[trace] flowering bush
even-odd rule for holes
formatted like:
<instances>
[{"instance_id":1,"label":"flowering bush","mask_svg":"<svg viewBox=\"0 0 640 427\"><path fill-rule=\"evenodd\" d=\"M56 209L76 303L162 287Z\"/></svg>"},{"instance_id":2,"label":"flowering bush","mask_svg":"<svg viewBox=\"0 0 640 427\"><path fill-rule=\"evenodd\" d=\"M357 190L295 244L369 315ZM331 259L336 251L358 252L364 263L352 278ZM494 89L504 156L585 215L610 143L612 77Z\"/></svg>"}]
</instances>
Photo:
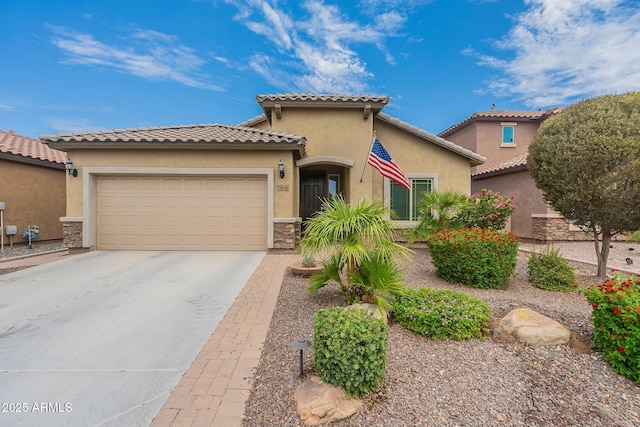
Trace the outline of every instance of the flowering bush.
<instances>
[{"instance_id":1,"label":"flowering bush","mask_svg":"<svg viewBox=\"0 0 640 427\"><path fill-rule=\"evenodd\" d=\"M513 203L514 196L503 196L496 192L484 189L480 192L476 192L469 197L469 205L458 217L466 227L478 227L487 229L498 230L504 229L506 224L516 207Z\"/></svg>"},{"instance_id":2,"label":"flowering bush","mask_svg":"<svg viewBox=\"0 0 640 427\"><path fill-rule=\"evenodd\" d=\"M458 340L482 336L482 331L487 328L491 311L488 305L479 299L463 293L446 290L437 290L429 288L422 288L418 290L408 289L403 295L396 297L394 304L394 316L399 323L410 330L419 334L426 335L434 339L447 338Z\"/></svg>"},{"instance_id":3,"label":"flowering bush","mask_svg":"<svg viewBox=\"0 0 640 427\"><path fill-rule=\"evenodd\" d=\"M432 235L427 239L430 254L439 276L452 283L462 283L475 288L501 288L506 287L516 265L517 252L519 238L511 233L473 227L456 230L445 230Z\"/></svg>"},{"instance_id":4,"label":"flowering bush","mask_svg":"<svg viewBox=\"0 0 640 427\"><path fill-rule=\"evenodd\" d=\"M634 380L640 385L640 281L638 277L616 273L612 279L608 279L604 283L586 288L585 293L593 309L591 320L594 326L594 334L593 347L600 351L603 357L613 368L617 372Z\"/></svg>"}]
</instances>

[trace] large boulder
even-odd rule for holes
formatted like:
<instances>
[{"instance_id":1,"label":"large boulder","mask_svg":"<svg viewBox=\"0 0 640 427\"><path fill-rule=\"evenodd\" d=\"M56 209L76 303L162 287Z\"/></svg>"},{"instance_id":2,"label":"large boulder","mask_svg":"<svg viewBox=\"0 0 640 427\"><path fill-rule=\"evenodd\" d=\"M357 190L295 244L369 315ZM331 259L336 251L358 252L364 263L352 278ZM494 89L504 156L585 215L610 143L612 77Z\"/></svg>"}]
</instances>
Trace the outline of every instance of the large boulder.
<instances>
[{"instance_id":1,"label":"large boulder","mask_svg":"<svg viewBox=\"0 0 640 427\"><path fill-rule=\"evenodd\" d=\"M363 400L354 399L347 399L345 393L341 388L333 386L324 382L318 376L312 376L297 388L294 397L296 404L297 411L302 421L308 426L315 426L337 421L350 417L364 406Z\"/></svg>"},{"instance_id":2,"label":"large boulder","mask_svg":"<svg viewBox=\"0 0 640 427\"><path fill-rule=\"evenodd\" d=\"M500 334L504 333L513 335L521 342L527 343L531 345L554 345L565 344L569 342L571 333L569 329L555 320L540 314L528 308L515 308L499 321L498 330Z\"/></svg>"}]
</instances>

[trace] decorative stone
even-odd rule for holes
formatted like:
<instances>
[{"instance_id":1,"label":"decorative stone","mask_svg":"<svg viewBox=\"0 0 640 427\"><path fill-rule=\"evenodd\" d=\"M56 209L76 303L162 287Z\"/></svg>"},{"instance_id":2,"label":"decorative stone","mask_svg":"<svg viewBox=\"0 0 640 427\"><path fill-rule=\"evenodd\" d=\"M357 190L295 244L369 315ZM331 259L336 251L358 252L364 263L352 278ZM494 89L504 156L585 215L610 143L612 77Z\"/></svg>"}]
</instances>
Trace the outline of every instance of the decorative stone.
<instances>
[{"instance_id":1,"label":"decorative stone","mask_svg":"<svg viewBox=\"0 0 640 427\"><path fill-rule=\"evenodd\" d=\"M570 330L558 322L552 319L527 308L515 308L499 321L498 328L500 333L506 333L515 336L520 342L524 342L531 345L557 345L569 343L570 338Z\"/></svg>"},{"instance_id":2,"label":"decorative stone","mask_svg":"<svg viewBox=\"0 0 640 427\"><path fill-rule=\"evenodd\" d=\"M343 420L353 415L364 406L363 400L355 399L347 399L345 394L342 389L323 382L318 376L312 376L299 386L296 391L294 397L298 414L306 426L315 426Z\"/></svg>"}]
</instances>

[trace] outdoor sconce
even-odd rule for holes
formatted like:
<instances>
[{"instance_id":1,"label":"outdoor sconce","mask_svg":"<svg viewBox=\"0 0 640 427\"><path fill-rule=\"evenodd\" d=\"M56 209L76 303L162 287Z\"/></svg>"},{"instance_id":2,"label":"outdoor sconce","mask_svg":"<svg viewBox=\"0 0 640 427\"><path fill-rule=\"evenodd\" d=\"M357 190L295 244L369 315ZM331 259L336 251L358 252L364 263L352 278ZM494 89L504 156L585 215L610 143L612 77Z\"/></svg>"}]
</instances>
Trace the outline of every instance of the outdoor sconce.
<instances>
[{"instance_id":1,"label":"outdoor sconce","mask_svg":"<svg viewBox=\"0 0 640 427\"><path fill-rule=\"evenodd\" d=\"M304 350L308 349L311 347L311 343L309 340L303 339L299 339L295 341L294 342L292 346L294 350L299 350L300 358L300 377L304 376L303 375L303 354Z\"/></svg>"},{"instance_id":2,"label":"outdoor sconce","mask_svg":"<svg viewBox=\"0 0 640 427\"><path fill-rule=\"evenodd\" d=\"M76 168L75 169L73 163L70 158L68 158L65 163L65 168L70 176L76 177L78 176L78 172Z\"/></svg>"},{"instance_id":3,"label":"outdoor sconce","mask_svg":"<svg viewBox=\"0 0 640 427\"><path fill-rule=\"evenodd\" d=\"M284 164L281 159L278 164L278 169L280 178L283 179L285 176L284 168Z\"/></svg>"}]
</instances>

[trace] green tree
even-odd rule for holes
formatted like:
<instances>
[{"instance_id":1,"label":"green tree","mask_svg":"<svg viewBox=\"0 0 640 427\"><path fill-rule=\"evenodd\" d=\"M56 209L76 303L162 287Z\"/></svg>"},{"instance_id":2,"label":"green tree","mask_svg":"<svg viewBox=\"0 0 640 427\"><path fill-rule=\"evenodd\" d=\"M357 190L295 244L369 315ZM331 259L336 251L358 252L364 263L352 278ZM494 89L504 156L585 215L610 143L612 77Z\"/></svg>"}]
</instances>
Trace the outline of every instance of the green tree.
<instances>
[{"instance_id":1,"label":"green tree","mask_svg":"<svg viewBox=\"0 0 640 427\"><path fill-rule=\"evenodd\" d=\"M640 91L618 95L608 95L581 101L544 121L529 148L528 165L531 175L551 206L566 218L593 235L598 262L598 276L605 276L611 238L616 234L636 231L640 225Z\"/></svg>"},{"instance_id":2,"label":"green tree","mask_svg":"<svg viewBox=\"0 0 640 427\"><path fill-rule=\"evenodd\" d=\"M347 302L355 302L360 298L365 302L377 304L381 312L385 313L391 307L387 297L402 292L401 271L396 265L399 260L409 258L410 251L405 247L395 242L395 232L388 218L389 210L379 202L370 202L363 199L352 205L348 204L342 197L335 197L330 200L323 200L322 209L306 222L305 237L299 242L303 256L323 256L322 271L310 277L309 292L315 292L331 281L336 282Z\"/></svg>"}]
</instances>

